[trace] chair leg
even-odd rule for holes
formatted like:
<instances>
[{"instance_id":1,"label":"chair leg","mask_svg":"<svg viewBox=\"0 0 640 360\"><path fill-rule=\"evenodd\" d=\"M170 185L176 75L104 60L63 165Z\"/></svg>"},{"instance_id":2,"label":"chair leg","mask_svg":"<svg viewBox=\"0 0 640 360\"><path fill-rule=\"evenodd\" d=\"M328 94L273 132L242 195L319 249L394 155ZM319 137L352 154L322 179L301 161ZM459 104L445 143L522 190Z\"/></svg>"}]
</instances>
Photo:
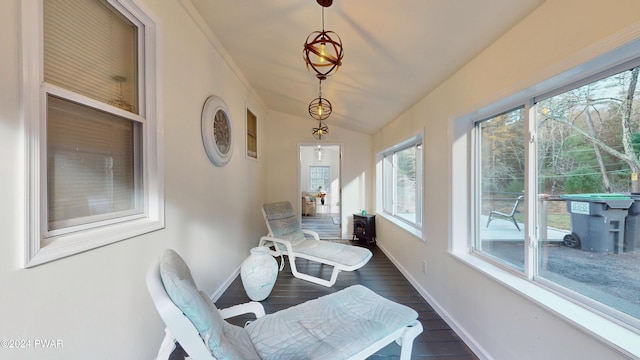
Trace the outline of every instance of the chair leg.
<instances>
[{"instance_id":1,"label":"chair leg","mask_svg":"<svg viewBox=\"0 0 640 360\"><path fill-rule=\"evenodd\" d=\"M514 216L511 217L512 221L518 230L519 231L521 231L517 222Z\"/></svg>"},{"instance_id":2,"label":"chair leg","mask_svg":"<svg viewBox=\"0 0 640 360\"><path fill-rule=\"evenodd\" d=\"M340 269L334 266L332 274L330 280L326 280L321 278L309 275L304 273L298 272L297 268L295 264L295 256L288 255L289 262L293 276L297 278L328 287L330 287L334 285L337 279Z\"/></svg>"},{"instance_id":3,"label":"chair leg","mask_svg":"<svg viewBox=\"0 0 640 360\"><path fill-rule=\"evenodd\" d=\"M422 333L423 329L422 324L416 321L416 323L407 327L402 336L399 340L399 344L401 347L401 351L400 360L410 360L411 358L413 344L414 340L418 335Z\"/></svg>"},{"instance_id":4,"label":"chair leg","mask_svg":"<svg viewBox=\"0 0 640 360\"><path fill-rule=\"evenodd\" d=\"M514 224L518 230L518 231L522 231L521 230L516 220L514 215L510 215L505 213L499 213L495 215L499 215L502 217L508 217ZM490 212L486 226L486 228L488 228L490 223L493 220L492 215L494 215L493 211L491 212Z\"/></svg>"},{"instance_id":5,"label":"chair leg","mask_svg":"<svg viewBox=\"0 0 640 360\"><path fill-rule=\"evenodd\" d=\"M171 333L168 328L165 328L165 336L160 346L158 354L156 358L158 360L168 360L173 352L176 348L175 339Z\"/></svg>"}]
</instances>

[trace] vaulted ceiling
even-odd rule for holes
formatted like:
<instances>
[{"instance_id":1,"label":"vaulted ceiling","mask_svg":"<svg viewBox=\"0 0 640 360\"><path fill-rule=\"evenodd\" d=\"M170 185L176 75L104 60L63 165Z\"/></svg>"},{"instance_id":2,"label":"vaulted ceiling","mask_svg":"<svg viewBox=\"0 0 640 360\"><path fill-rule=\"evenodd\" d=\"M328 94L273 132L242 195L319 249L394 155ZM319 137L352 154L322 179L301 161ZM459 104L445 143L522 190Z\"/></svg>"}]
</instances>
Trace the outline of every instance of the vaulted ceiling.
<instances>
[{"instance_id":1,"label":"vaulted ceiling","mask_svg":"<svg viewBox=\"0 0 640 360\"><path fill-rule=\"evenodd\" d=\"M338 72L322 82L322 95L333 104L333 112L325 123L370 134L374 133L434 89L541 4L544 0L335 0L325 11L325 29L335 31L342 39L344 51L343 65ZM302 54L304 42L309 34L322 28L322 7L314 0L190 0L204 19L245 77L269 109L308 119L310 128L317 122L308 115L308 103L318 96L318 80L306 69Z\"/></svg>"}]
</instances>

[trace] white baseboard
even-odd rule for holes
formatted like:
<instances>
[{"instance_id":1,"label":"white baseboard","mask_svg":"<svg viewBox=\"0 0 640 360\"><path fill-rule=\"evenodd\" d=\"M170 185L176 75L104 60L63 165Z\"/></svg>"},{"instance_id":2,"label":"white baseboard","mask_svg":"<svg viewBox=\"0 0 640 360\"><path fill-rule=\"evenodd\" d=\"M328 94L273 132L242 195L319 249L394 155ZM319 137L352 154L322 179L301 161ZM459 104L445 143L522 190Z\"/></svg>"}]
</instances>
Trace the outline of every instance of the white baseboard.
<instances>
[{"instance_id":1,"label":"white baseboard","mask_svg":"<svg viewBox=\"0 0 640 360\"><path fill-rule=\"evenodd\" d=\"M240 274L241 266L237 266L239 267L233 272L231 274L216 291L212 294L210 296L213 302L216 302L228 288L238 276Z\"/></svg>"}]
</instances>

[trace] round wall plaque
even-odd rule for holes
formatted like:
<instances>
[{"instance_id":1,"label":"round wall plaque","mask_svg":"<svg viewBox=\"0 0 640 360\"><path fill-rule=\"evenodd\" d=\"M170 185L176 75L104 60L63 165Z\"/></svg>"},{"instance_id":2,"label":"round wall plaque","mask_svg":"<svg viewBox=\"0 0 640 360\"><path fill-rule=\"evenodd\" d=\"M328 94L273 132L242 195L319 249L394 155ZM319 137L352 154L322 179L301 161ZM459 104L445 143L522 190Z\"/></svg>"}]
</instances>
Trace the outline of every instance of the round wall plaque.
<instances>
[{"instance_id":1,"label":"round wall plaque","mask_svg":"<svg viewBox=\"0 0 640 360\"><path fill-rule=\"evenodd\" d=\"M228 109L222 98L218 96L212 95L206 99L202 112L201 124L202 128L202 137L205 150L211 162L217 166L223 166L230 161L232 153L232 131L231 120Z\"/></svg>"}]
</instances>

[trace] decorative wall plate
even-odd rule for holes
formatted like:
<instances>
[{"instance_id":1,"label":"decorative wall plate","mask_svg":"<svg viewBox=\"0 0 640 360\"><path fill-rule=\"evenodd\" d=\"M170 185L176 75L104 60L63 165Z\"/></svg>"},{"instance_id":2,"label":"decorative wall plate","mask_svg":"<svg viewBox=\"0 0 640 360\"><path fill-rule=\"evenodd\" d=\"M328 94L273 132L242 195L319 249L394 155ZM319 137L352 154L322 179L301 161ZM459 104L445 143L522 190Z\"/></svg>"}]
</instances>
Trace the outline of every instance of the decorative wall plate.
<instances>
[{"instance_id":1,"label":"decorative wall plate","mask_svg":"<svg viewBox=\"0 0 640 360\"><path fill-rule=\"evenodd\" d=\"M203 107L201 120L202 132L202 137L205 150L211 162L217 166L223 166L227 164L231 158L233 146L232 129L231 120L228 109L223 99L218 96L213 95L207 98Z\"/></svg>"}]
</instances>

